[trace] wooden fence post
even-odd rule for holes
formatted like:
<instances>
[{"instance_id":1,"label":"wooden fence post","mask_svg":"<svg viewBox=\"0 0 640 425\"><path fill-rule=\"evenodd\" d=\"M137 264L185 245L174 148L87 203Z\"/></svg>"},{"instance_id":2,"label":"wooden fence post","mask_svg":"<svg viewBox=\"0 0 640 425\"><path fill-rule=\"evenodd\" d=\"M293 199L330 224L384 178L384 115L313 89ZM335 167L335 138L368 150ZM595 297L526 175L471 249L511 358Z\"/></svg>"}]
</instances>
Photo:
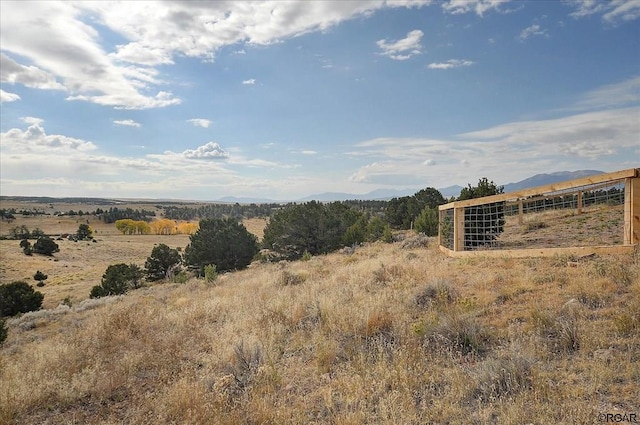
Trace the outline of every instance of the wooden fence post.
<instances>
[{"instance_id":1,"label":"wooden fence post","mask_svg":"<svg viewBox=\"0 0 640 425\"><path fill-rule=\"evenodd\" d=\"M624 245L635 245L640 244L640 177L634 177L625 179L625 195L624 218Z\"/></svg>"},{"instance_id":2,"label":"wooden fence post","mask_svg":"<svg viewBox=\"0 0 640 425\"><path fill-rule=\"evenodd\" d=\"M463 251L464 249L465 223L464 220L464 207L455 207L454 210L454 251Z\"/></svg>"}]
</instances>

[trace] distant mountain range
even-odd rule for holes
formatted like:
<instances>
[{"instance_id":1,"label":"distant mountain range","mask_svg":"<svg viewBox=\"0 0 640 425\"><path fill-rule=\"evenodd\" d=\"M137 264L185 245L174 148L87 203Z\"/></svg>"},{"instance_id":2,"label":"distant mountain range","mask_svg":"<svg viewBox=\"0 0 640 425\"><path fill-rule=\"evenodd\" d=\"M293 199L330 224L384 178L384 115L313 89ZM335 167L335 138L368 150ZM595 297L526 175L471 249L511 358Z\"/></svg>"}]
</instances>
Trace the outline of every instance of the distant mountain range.
<instances>
[{"instance_id":1,"label":"distant mountain range","mask_svg":"<svg viewBox=\"0 0 640 425\"><path fill-rule=\"evenodd\" d=\"M314 200L321 202L352 200L389 200L395 197L410 196L419 191L415 189L406 189L402 190L390 189L378 189L364 194L355 194L336 192L328 192L312 195L294 201L297 202L306 202ZM581 178L603 173L603 171L593 170L579 170L577 171L564 171L545 174L538 174L518 182L512 183L504 184L504 192L506 193L544 185L575 179ZM233 203L277 203L282 201L258 198L234 197L230 196L219 199L218 202ZM458 185L454 185L438 189L445 198L458 197L463 187Z\"/></svg>"},{"instance_id":2,"label":"distant mountain range","mask_svg":"<svg viewBox=\"0 0 640 425\"><path fill-rule=\"evenodd\" d=\"M506 184L504 186L504 191L505 193L546 185L581 178L604 173L603 171L591 170L580 170L572 172L564 171L547 174L538 174L519 182Z\"/></svg>"}]
</instances>

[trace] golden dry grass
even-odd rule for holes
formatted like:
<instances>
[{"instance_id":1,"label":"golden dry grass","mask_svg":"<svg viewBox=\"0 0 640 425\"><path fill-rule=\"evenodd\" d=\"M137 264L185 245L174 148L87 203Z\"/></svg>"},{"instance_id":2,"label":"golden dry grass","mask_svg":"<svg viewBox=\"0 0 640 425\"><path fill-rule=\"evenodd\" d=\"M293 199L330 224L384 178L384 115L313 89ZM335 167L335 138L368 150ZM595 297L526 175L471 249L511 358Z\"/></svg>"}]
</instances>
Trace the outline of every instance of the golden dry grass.
<instances>
[{"instance_id":1,"label":"golden dry grass","mask_svg":"<svg viewBox=\"0 0 640 425\"><path fill-rule=\"evenodd\" d=\"M48 276L44 287L37 289L45 295L43 308L54 308L67 298L73 303L87 299L92 286L100 283L100 279L109 265L123 262L128 264L133 263L143 267L154 245L162 243L174 248L184 249L189 243L189 235L122 235L113 224L106 224L94 216L64 216L42 215L25 216L17 214L16 219L11 222L0 220L0 235L5 236L9 235L12 228L25 225L30 231L38 228L50 235L75 234L80 224L89 224L93 230L96 242L84 241L55 240L61 249L51 257L39 255L28 256L24 255L17 240L0 240L0 284L21 280L34 284L33 276L38 269ZM105 205L81 203L65 203L53 204L3 200L0 207L6 209L28 210L35 209L51 214L56 211L93 211L98 208L106 209ZM261 239L267 221L259 217L243 221L248 230ZM118 204L117 208L125 208L155 210L159 215L160 211L148 203L136 203L132 201L125 204Z\"/></svg>"},{"instance_id":2,"label":"golden dry grass","mask_svg":"<svg viewBox=\"0 0 640 425\"><path fill-rule=\"evenodd\" d=\"M137 423L248 424L405 424L444 423L459 424L598 423L598 413L640 413L638 397L640 329L640 264L638 256L612 256L592 258L570 267L566 258L528 259L455 259L444 256L435 248L405 250L398 244L373 244L357 250L353 255L333 254L293 263L255 264L245 271L221 275L213 286L195 278L184 284L159 284L118 297L78 302L72 306L31 313L9 321L9 337L0 351L0 423L15 424L79 423L96 424Z\"/></svg>"}]
</instances>

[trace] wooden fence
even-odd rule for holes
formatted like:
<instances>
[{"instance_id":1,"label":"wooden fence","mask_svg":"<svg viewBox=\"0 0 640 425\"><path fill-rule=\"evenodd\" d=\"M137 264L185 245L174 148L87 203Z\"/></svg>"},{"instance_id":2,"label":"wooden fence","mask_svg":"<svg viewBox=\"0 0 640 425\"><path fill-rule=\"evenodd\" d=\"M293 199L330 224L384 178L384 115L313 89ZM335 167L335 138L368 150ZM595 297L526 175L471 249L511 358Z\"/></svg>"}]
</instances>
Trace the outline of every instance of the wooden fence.
<instances>
[{"instance_id":1,"label":"wooden fence","mask_svg":"<svg viewBox=\"0 0 640 425\"><path fill-rule=\"evenodd\" d=\"M518 257L545 256L561 254L584 255L595 253L608 253L631 252L640 244L640 167L567 181L514 192L445 204L439 207L439 246L442 251L452 256L468 256L481 255Z\"/></svg>"}]
</instances>

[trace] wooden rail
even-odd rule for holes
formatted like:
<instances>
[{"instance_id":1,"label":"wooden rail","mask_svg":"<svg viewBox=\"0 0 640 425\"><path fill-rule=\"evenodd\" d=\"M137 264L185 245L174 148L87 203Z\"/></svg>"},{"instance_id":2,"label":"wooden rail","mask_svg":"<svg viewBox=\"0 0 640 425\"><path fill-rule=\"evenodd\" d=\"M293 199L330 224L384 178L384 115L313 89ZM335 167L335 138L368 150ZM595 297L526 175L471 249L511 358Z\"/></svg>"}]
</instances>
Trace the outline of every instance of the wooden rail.
<instances>
[{"instance_id":1,"label":"wooden rail","mask_svg":"<svg viewBox=\"0 0 640 425\"><path fill-rule=\"evenodd\" d=\"M439 211L453 210L453 250L443 245L443 235L439 234L439 244L442 251L452 256L503 256L514 257L545 256L569 253L580 255L592 253L608 253L631 252L640 245L640 168L634 168L615 172L607 173L501 194L461 201L457 201L439 206ZM501 202L518 205L519 222L522 223L523 209L523 203L531 202L569 195L577 195L576 208L580 214L583 208L583 192L596 190L624 182L624 206L623 245L614 245L579 247L546 248L477 250L465 250L465 208L473 207ZM443 230L441 225L439 233Z\"/></svg>"}]
</instances>

